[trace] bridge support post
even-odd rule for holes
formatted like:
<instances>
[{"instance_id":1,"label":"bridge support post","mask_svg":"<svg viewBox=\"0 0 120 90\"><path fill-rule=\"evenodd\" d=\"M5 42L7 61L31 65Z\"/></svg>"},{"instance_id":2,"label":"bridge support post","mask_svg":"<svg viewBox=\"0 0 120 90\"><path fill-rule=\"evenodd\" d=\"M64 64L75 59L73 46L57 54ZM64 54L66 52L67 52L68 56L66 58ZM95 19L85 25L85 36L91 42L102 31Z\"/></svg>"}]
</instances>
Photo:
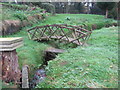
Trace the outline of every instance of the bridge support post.
<instances>
[{"instance_id":1,"label":"bridge support post","mask_svg":"<svg viewBox=\"0 0 120 90\"><path fill-rule=\"evenodd\" d=\"M21 72L19 68L18 60L17 51L16 53L16 48L20 47L21 46L23 42L22 43L23 39L21 38L0 38L0 64L2 72L2 80L6 82L6 83L13 82L17 84L20 80L21 76Z\"/></svg>"}]
</instances>

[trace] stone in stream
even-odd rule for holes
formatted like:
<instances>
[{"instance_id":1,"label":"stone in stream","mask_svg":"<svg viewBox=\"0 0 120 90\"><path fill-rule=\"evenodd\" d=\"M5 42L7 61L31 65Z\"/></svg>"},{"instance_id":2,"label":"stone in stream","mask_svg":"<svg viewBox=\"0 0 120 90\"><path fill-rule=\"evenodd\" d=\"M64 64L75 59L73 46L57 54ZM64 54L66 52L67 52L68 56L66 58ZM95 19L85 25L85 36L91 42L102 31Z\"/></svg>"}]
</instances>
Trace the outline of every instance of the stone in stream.
<instances>
[{"instance_id":1,"label":"stone in stream","mask_svg":"<svg viewBox=\"0 0 120 90\"><path fill-rule=\"evenodd\" d=\"M46 76L45 70L44 69L40 69L38 70L37 70L34 76L32 82L31 80L30 86L31 88L35 88L35 86L44 80Z\"/></svg>"}]
</instances>

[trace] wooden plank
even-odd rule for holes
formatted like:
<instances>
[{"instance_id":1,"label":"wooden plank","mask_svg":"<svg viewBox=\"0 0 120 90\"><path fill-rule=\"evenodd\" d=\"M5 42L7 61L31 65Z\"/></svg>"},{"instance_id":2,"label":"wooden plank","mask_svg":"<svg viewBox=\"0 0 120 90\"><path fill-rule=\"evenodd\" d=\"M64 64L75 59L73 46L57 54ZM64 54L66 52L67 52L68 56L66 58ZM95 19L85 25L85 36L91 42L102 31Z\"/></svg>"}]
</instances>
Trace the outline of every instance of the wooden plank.
<instances>
[{"instance_id":1,"label":"wooden plank","mask_svg":"<svg viewBox=\"0 0 120 90\"><path fill-rule=\"evenodd\" d=\"M29 88L29 84L28 73L28 65L27 67L26 65L22 67L22 88Z\"/></svg>"},{"instance_id":2,"label":"wooden plank","mask_svg":"<svg viewBox=\"0 0 120 90\"><path fill-rule=\"evenodd\" d=\"M65 50L53 48L51 47L52 48L48 48L44 51L47 52L57 53L61 53L65 52Z\"/></svg>"},{"instance_id":3,"label":"wooden plank","mask_svg":"<svg viewBox=\"0 0 120 90\"><path fill-rule=\"evenodd\" d=\"M72 40L76 40L74 38L70 38L69 36L68 40L69 38L69 42L74 41L72 42L75 44L79 45L79 43L75 41ZM51 36L51 39L59 39L63 36L56 36L58 37L54 36ZM46 37L42 37L41 39L46 40L47 38ZM67 41L68 41L65 36L64 38L61 39Z\"/></svg>"},{"instance_id":4,"label":"wooden plank","mask_svg":"<svg viewBox=\"0 0 120 90\"><path fill-rule=\"evenodd\" d=\"M52 29L51 28L52 31L53 32L55 33L53 33L56 38L58 38L55 32L56 32L57 32L57 28L59 27L52 27L52 28L56 28L56 30ZM51 34L49 38L51 38L52 34Z\"/></svg>"},{"instance_id":5,"label":"wooden plank","mask_svg":"<svg viewBox=\"0 0 120 90\"><path fill-rule=\"evenodd\" d=\"M75 31L80 33L86 35L86 33L84 33L78 30L75 30Z\"/></svg>"},{"instance_id":6,"label":"wooden plank","mask_svg":"<svg viewBox=\"0 0 120 90\"><path fill-rule=\"evenodd\" d=\"M9 45L14 43L23 41L23 38L21 37L12 37L8 38L0 38L0 45Z\"/></svg>"},{"instance_id":7,"label":"wooden plank","mask_svg":"<svg viewBox=\"0 0 120 90\"><path fill-rule=\"evenodd\" d=\"M31 37L32 38L34 38L36 32L38 28L35 28L35 29Z\"/></svg>"},{"instance_id":8,"label":"wooden plank","mask_svg":"<svg viewBox=\"0 0 120 90\"><path fill-rule=\"evenodd\" d=\"M23 38L19 37L14 37L16 38L0 38L0 51L11 51L17 48L22 46L23 44Z\"/></svg>"},{"instance_id":9,"label":"wooden plank","mask_svg":"<svg viewBox=\"0 0 120 90\"><path fill-rule=\"evenodd\" d=\"M65 35L66 37L69 42L69 39L66 34L67 34L69 33L65 33L63 29L61 27L61 31L62 31L64 35L60 38L58 39L62 39Z\"/></svg>"}]
</instances>

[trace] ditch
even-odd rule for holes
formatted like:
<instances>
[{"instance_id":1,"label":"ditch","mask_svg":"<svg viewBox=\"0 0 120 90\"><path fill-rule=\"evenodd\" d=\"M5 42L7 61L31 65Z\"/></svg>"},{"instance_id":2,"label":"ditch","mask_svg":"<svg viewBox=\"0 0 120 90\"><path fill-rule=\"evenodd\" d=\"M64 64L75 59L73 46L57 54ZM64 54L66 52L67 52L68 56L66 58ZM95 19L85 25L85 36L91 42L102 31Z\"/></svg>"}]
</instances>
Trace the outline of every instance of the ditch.
<instances>
[{"instance_id":1,"label":"ditch","mask_svg":"<svg viewBox=\"0 0 120 90\"><path fill-rule=\"evenodd\" d=\"M74 44L66 44L65 42L61 42L63 43L57 41L51 40L53 41L49 41L45 42L47 41L42 41L43 43L48 44L52 47L47 48L44 52L43 60L43 64L36 70L34 75L32 76L34 77L28 77L29 88L35 88L35 86L41 82L43 82L46 77L46 73L45 68L48 64L49 61L55 59L57 55L61 53L66 52L68 48L75 48L78 46ZM29 74L32 73L31 71ZM19 86L22 87L22 86L23 85Z\"/></svg>"}]
</instances>

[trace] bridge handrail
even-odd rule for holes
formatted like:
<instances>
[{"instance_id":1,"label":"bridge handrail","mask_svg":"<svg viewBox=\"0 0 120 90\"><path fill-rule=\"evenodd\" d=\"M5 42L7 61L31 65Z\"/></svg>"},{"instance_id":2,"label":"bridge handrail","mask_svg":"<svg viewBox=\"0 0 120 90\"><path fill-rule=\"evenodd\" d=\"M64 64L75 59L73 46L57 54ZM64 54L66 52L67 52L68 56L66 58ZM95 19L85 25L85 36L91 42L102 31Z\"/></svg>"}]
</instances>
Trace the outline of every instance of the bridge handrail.
<instances>
[{"instance_id":1,"label":"bridge handrail","mask_svg":"<svg viewBox=\"0 0 120 90\"><path fill-rule=\"evenodd\" d=\"M82 30L82 31L91 32L92 30L89 31L89 30L87 30L79 26L67 25L67 24L52 24L52 25L43 25L43 26L36 26L36 27L34 27L27 30L28 32L34 29L36 29L36 28L50 27L50 26L59 26L59 27L62 27L63 26L63 28L71 29L71 30L74 30L74 28L76 28ZM70 27L74 27L74 28L70 28ZM69 28L67 26L69 26ZM66 27L65 26L66 26Z\"/></svg>"},{"instance_id":2,"label":"bridge handrail","mask_svg":"<svg viewBox=\"0 0 120 90\"><path fill-rule=\"evenodd\" d=\"M49 25L37 26L27 30L28 31L28 35L30 39L35 39L36 38L41 40L44 34L46 37L52 38L51 37L53 36L50 35L54 34L55 34L55 35L56 39L57 37L55 33L56 33L57 30L59 32L60 29L60 33L61 32L64 33L61 38L58 39L60 39L64 37L68 39L69 42L68 36L71 34L72 35L74 40L71 41L71 42L75 41L76 44L77 43L78 44L76 41L81 42L79 41L80 37L83 41L83 43L88 40L88 39L90 36L92 32L92 30L90 30L90 31L85 29L80 26L75 26L64 24L51 24L53 25ZM52 34L48 35L47 36L45 32L47 31L52 32ZM41 35L38 37L36 37L36 32L40 33ZM64 30L67 30L65 29L70 30L70 32L68 31L66 34ZM54 29L55 27L55 31Z\"/></svg>"}]
</instances>

